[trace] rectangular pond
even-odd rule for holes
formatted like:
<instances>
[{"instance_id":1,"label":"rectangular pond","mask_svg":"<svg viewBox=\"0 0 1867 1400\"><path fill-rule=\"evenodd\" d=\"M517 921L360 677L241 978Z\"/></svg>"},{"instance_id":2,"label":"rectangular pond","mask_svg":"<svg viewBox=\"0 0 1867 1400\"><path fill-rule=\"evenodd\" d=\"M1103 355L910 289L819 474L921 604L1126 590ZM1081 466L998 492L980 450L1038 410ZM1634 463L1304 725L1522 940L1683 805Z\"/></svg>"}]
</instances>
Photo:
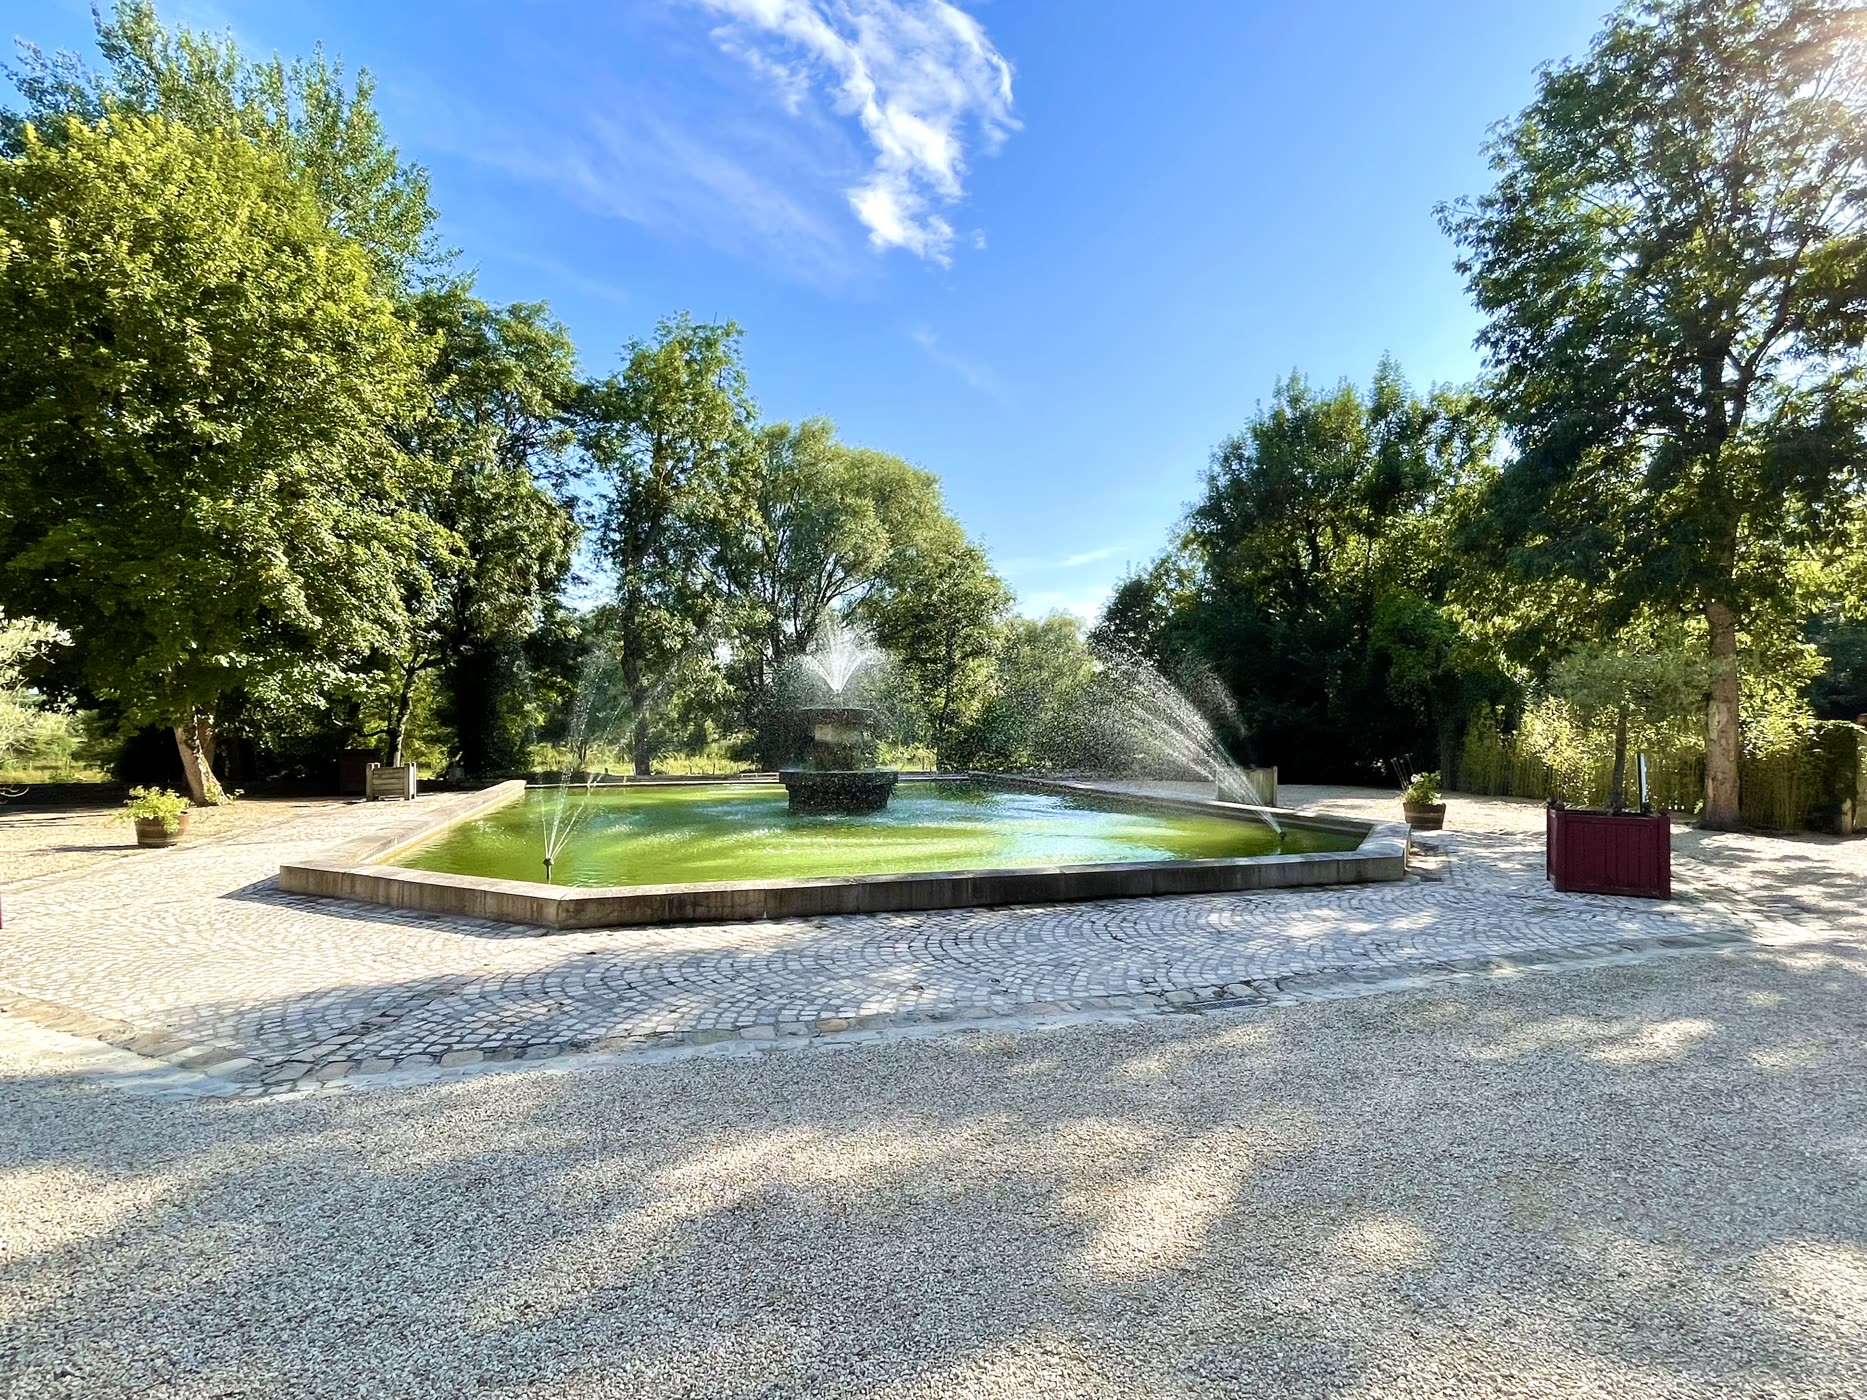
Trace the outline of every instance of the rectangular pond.
<instances>
[{"instance_id":1,"label":"rectangular pond","mask_svg":"<svg viewBox=\"0 0 1867 1400\"><path fill-rule=\"evenodd\" d=\"M913 782L901 784L885 812L852 816L808 816L789 813L785 791L771 784L644 785L579 791L532 790L524 799L473 818L394 858L395 866L498 880L537 881L544 877L543 858L553 826L568 831L552 870L558 886L599 888L1213 859L1353 851L1360 836L1291 825L1281 833L1260 821L1201 811L1148 810L1072 794L1010 790L973 783Z\"/></svg>"}]
</instances>

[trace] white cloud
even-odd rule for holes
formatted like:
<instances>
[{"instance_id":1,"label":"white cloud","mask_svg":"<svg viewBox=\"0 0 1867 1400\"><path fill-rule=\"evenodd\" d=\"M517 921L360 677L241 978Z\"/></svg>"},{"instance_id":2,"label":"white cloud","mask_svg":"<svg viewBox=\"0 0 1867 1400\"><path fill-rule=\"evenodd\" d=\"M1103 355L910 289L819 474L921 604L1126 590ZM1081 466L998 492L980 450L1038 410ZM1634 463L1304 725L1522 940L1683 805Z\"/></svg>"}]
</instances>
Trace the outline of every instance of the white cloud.
<instances>
[{"instance_id":1,"label":"white cloud","mask_svg":"<svg viewBox=\"0 0 1867 1400\"><path fill-rule=\"evenodd\" d=\"M774 86L785 109L797 114L811 89L820 83L838 115L855 117L874 152L867 175L844 193L876 249L899 247L945 266L956 234L942 211L963 198L969 142L993 151L1019 125L1012 113L1011 68L973 17L947 0L695 0L728 20L712 33L722 50L744 61Z\"/></svg>"},{"instance_id":2,"label":"white cloud","mask_svg":"<svg viewBox=\"0 0 1867 1400\"><path fill-rule=\"evenodd\" d=\"M773 133L753 133L737 143L694 132L677 114L646 110L648 103L597 111L575 102L560 114L549 136L529 122L429 84L408 84L397 90L399 129L415 131L422 145L522 179L544 184L593 213L634 223L664 235L699 239L736 255L758 251L777 258L801 279L822 285L838 285L848 273L848 235L832 217L791 192L779 176L799 164L799 153Z\"/></svg>"}]
</instances>

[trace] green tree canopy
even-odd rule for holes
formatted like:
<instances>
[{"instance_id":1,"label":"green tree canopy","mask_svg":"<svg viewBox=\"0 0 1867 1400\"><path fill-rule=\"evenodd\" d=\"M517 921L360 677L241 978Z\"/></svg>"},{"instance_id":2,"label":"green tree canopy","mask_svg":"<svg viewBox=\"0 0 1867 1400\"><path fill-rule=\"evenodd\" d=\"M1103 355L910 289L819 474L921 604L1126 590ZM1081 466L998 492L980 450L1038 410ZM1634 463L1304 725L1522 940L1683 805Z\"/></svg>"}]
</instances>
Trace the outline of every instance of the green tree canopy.
<instances>
[{"instance_id":1,"label":"green tree canopy","mask_svg":"<svg viewBox=\"0 0 1867 1400\"><path fill-rule=\"evenodd\" d=\"M1201 496L1189 511L1179 547L1119 587L1096 633L1096 644L1135 651L1174 676L1191 667L1209 669L1235 699L1251 759L1307 773L1348 777L1377 772L1388 759L1436 757L1443 768L1471 709L1502 684L1489 655L1476 645L1450 595L1460 572L1445 543L1452 519L1489 473L1496 428L1480 402L1446 390L1422 398L1409 390L1396 365L1384 361L1365 394L1344 383L1324 393L1296 375L1278 385L1270 404L1215 449Z\"/></svg>"},{"instance_id":2,"label":"green tree canopy","mask_svg":"<svg viewBox=\"0 0 1867 1400\"><path fill-rule=\"evenodd\" d=\"M39 698L26 683L28 666L59 641L56 629L29 619L10 619L0 613L0 768L33 743L48 726L49 717Z\"/></svg>"},{"instance_id":3,"label":"green tree canopy","mask_svg":"<svg viewBox=\"0 0 1867 1400\"><path fill-rule=\"evenodd\" d=\"M1012 592L993 571L985 554L944 511L935 525L914 538L899 542L888 589L863 610L879 642L897 658L926 720L937 767L944 761L950 734L975 720L992 695L1001 630L1013 604Z\"/></svg>"},{"instance_id":4,"label":"green tree canopy","mask_svg":"<svg viewBox=\"0 0 1867 1400\"><path fill-rule=\"evenodd\" d=\"M1095 731L1084 714L1096 672L1096 662L1085 642L1083 624L1074 615L1058 612L1039 619L1015 615L1005 621L995 652L995 676L989 697L952 745L966 767L1010 771L1029 771L1087 766L1100 759L1091 741Z\"/></svg>"},{"instance_id":5,"label":"green tree canopy","mask_svg":"<svg viewBox=\"0 0 1867 1400\"><path fill-rule=\"evenodd\" d=\"M635 772L648 774L654 754L651 700L658 679L671 672L681 657L704 643L717 621L718 592L710 587L705 569L715 541L738 527L721 520L722 512L744 510L745 499L732 482L748 449L754 413L739 355L737 325L695 323L685 315L662 321L653 340L629 345L621 371L586 387L579 401L578 440L597 488L595 543L600 557L615 575L615 633L633 716Z\"/></svg>"},{"instance_id":6,"label":"green tree canopy","mask_svg":"<svg viewBox=\"0 0 1867 1400\"><path fill-rule=\"evenodd\" d=\"M1626 774L1630 728L1637 722L1652 730L1698 703L1709 682L1709 665L1703 658L1676 646L1667 646L1648 629L1605 643L1578 648L1552 666L1548 682L1550 692L1570 705L1584 722L1606 722L1613 731L1613 762L1609 801L1612 811L1625 808Z\"/></svg>"},{"instance_id":7,"label":"green tree canopy","mask_svg":"<svg viewBox=\"0 0 1867 1400\"><path fill-rule=\"evenodd\" d=\"M810 649L826 617L860 610L890 584L899 565L912 558L910 542L947 521L937 479L893 455L838 443L828 420L813 419L794 426L780 423L762 427L732 478L735 509L722 510L713 560L718 583L727 597L725 623L734 651L733 671L766 762L774 762L782 740L768 706L779 674L787 662Z\"/></svg>"},{"instance_id":8,"label":"green tree canopy","mask_svg":"<svg viewBox=\"0 0 1867 1400\"><path fill-rule=\"evenodd\" d=\"M372 77L364 71L353 82L319 47L309 59L252 61L242 56L231 34L220 36L162 25L150 0L118 0L109 18L96 10L97 43L107 68L95 72L69 51L48 55L30 41L19 41L19 61L4 70L25 101L21 110L0 113L0 149L16 154L23 149L27 125L36 126L43 141L60 141L69 116L93 125L110 113L159 116L200 133L215 131L237 134L278 155L289 173L314 192L334 231L361 244L382 277L395 284L440 259L431 234L435 220L425 169L403 161L386 137L374 107Z\"/></svg>"},{"instance_id":9,"label":"green tree canopy","mask_svg":"<svg viewBox=\"0 0 1867 1400\"><path fill-rule=\"evenodd\" d=\"M398 764L417 680L430 669L442 671L461 762L474 774L504 769L519 758L505 709L516 700L520 641L539 626L543 610L565 581L578 532L571 510L558 494L567 488L573 434L569 418L578 389L575 352L566 330L541 303L491 307L462 283L445 283L413 296L408 309L440 348L430 372L430 404L408 429L403 445L430 469L418 505L442 531L422 568L405 577L406 629L382 664L391 689L385 705L384 761Z\"/></svg>"},{"instance_id":10,"label":"green tree canopy","mask_svg":"<svg viewBox=\"0 0 1867 1400\"><path fill-rule=\"evenodd\" d=\"M177 726L198 799L211 796L212 719L236 691L276 703L325 693L338 670L393 638L403 616L400 584L434 527L409 507L423 480L389 430L418 409L431 350L396 313L363 249L331 231L316 200L272 153L223 132L193 132L167 119L116 115L88 125L71 119L53 142L27 129L19 151L0 165L0 606L65 631L78 684L143 722Z\"/></svg>"},{"instance_id":11,"label":"green tree canopy","mask_svg":"<svg viewBox=\"0 0 1867 1400\"><path fill-rule=\"evenodd\" d=\"M1614 604L1610 625L1654 606L1704 617L1715 670L1707 710L1706 823L1722 827L1738 821L1739 634L1792 588L1798 560L1834 547L1850 494L1863 479L1863 334L1867 329L1867 107L1862 106L1862 8L1839 0L1637 0L1620 8L1582 59L1545 70L1534 102L1491 145L1495 189L1442 212L1478 306L1490 319L1481 335L1496 400L1518 451L1465 542L1488 548L1527 580L1566 575Z\"/></svg>"}]
</instances>

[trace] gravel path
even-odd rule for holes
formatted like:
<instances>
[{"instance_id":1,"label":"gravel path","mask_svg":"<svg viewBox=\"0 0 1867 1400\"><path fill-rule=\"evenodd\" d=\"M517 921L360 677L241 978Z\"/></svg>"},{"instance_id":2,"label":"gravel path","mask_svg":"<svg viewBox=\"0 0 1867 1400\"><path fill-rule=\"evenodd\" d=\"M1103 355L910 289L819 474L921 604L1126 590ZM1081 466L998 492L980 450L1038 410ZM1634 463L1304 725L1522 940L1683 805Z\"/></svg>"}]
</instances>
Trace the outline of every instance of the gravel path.
<instances>
[{"instance_id":1,"label":"gravel path","mask_svg":"<svg viewBox=\"0 0 1867 1400\"><path fill-rule=\"evenodd\" d=\"M1475 979L1427 991L1268 1010L836 1048L834 1040L752 1059L709 1056L567 1073L532 1071L330 1097L170 1104L87 1086L0 1034L0 1395L43 1396L968 1396L1861 1396L1867 1388L1867 969L1858 940L1812 937L1792 947L1680 955L1632 967Z\"/></svg>"}]
</instances>

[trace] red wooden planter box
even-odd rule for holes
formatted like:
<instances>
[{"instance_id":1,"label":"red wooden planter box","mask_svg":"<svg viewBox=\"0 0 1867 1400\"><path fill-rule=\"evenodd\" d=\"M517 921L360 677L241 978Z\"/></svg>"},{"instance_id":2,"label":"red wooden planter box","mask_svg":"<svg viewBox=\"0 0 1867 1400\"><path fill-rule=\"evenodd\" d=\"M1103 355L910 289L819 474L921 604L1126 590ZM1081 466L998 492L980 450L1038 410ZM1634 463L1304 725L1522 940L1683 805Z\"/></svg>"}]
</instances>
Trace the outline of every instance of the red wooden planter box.
<instances>
[{"instance_id":1,"label":"red wooden planter box","mask_svg":"<svg viewBox=\"0 0 1867 1400\"><path fill-rule=\"evenodd\" d=\"M1670 817L1664 810L1653 815L1625 814L1551 806L1546 809L1547 827L1546 874L1557 890L1670 899L1671 847Z\"/></svg>"}]
</instances>

